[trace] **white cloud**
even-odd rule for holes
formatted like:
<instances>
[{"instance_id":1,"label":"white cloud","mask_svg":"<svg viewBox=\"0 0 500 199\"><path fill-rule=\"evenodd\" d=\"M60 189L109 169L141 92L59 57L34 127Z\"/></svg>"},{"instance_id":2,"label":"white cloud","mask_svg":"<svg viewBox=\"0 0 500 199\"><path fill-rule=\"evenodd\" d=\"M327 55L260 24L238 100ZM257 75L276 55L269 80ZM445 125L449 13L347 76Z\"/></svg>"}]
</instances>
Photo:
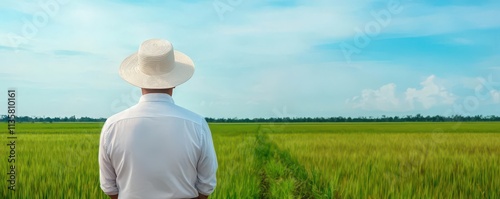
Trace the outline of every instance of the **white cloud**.
<instances>
[{"instance_id":1,"label":"white cloud","mask_svg":"<svg viewBox=\"0 0 500 199\"><path fill-rule=\"evenodd\" d=\"M453 94L449 92L442 86L437 84L435 75L431 75L421 82L421 89L413 88L407 88L404 93L397 93L396 88L396 84L392 83L387 84L375 90L371 89L365 89L361 92L361 96L357 96L346 100L346 103L352 105L353 108L358 108L368 110L395 111L405 111L422 109L427 110L433 107L441 105L448 105L453 104L456 98Z\"/></svg>"},{"instance_id":2,"label":"white cloud","mask_svg":"<svg viewBox=\"0 0 500 199\"><path fill-rule=\"evenodd\" d=\"M423 87L419 90L414 88L408 88L405 93L406 99L412 109L415 107L415 101L420 102L424 109L428 109L435 105L442 104L452 104L455 99L454 95L448 92L444 87L440 86L435 83L435 76L431 75L424 81L420 83Z\"/></svg>"},{"instance_id":3,"label":"white cloud","mask_svg":"<svg viewBox=\"0 0 500 199\"><path fill-rule=\"evenodd\" d=\"M366 89L363 90L361 96L357 96L352 98L353 99L348 100L348 103L353 103L354 108L370 109L381 110L386 110L388 111L397 109L399 107L400 101L396 95L395 89L396 85L392 83L381 86L378 90Z\"/></svg>"},{"instance_id":4,"label":"white cloud","mask_svg":"<svg viewBox=\"0 0 500 199\"><path fill-rule=\"evenodd\" d=\"M500 91L498 90L490 90L490 94L494 103L500 103Z\"/></svg>"}]
</instances>

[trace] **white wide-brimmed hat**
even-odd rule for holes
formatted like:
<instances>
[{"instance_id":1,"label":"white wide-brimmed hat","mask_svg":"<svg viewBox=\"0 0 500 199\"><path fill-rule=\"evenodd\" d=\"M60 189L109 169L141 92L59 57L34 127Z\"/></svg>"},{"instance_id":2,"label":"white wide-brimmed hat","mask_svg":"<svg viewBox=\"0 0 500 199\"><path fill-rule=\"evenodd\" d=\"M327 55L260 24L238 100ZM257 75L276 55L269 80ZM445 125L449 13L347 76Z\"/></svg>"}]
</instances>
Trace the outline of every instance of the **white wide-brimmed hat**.
<instances>
[{"instance_id":1,"label":"white wide-brimmed hat","mask_svg":"<svg viewBox=\"0 0 500 199\"><path fill-rule=\"evenodd\" d=\"M174 50L172 44L168 41L160 39L151 39L143 42L140 46L138 52L135 53L126 58L121 64L119 71L120 76L129 83L140 88L159 89L175 87L185 82L191 78L194 72L194 63L188 56L183 53Z\"/></svg>"}]
</instances>

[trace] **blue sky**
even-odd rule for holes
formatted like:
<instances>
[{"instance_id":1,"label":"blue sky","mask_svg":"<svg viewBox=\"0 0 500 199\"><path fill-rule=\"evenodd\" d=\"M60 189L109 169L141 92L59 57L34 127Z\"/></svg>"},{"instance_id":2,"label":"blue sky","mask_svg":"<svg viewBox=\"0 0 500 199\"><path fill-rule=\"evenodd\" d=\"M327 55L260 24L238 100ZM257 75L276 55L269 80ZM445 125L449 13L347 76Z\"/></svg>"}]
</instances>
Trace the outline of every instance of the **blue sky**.
<instances>
[{"instance_id":1,"label":"blue sky","mask_svg":"<svg viewBox=\"0 0 500 199\"><path fill-rule=\"evenodd\" d=\"M17 88L18 115L41 116L75 116L107 117L135 104L140 96L140 91L119 78L118 68L123 59L136 51L142 41L152 38L163 38L171 41L176 49L189 55L196 63L196 72L191 80L175 89L174 98L177 104L209 117L308 117L405 115L409 114L438 115L488 115L500 113L500 1L435 1L389 0L385 1L285 0L251 1L247 0L167 1L109 1L41 0L37 1L8 1L0 4L0 61L0 89ZM0 98L0 104L8 104L6 96ZM0 112L6 112L6 106L0 106Z\"/></svg>"}]
</instances>

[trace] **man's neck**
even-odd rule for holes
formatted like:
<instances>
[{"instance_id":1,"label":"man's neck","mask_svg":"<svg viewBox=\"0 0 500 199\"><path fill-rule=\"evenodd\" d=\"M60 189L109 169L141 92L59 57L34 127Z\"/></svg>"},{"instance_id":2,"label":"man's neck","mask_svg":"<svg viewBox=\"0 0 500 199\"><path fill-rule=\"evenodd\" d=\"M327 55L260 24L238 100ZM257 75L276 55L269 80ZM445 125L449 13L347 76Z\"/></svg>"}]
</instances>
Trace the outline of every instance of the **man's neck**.
<instances>
[{"instance_id":1,"label":"man's neck","mask_svg":"<svg viewBox=\"0 0 500 199\"><path fill-rule=\"evenodd\" d=\"M173 88L165 89L146 89L142 88L141 91L142 91L142 95L151 94L149 93L154 93L167 94L171 96L172 96L173 92Z\"/></svg>"}]
</instances>

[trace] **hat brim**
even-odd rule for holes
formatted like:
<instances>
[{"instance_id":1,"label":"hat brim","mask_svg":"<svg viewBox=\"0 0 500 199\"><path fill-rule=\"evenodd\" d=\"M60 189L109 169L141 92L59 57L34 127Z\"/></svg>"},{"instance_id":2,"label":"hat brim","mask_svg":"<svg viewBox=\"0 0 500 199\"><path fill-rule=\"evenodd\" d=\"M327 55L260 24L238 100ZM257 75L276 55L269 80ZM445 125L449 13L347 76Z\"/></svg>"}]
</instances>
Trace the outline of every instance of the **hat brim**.
<instances>
[{"instance_id":1,"label":"hat brim","mask_svg":"<svg viewBox=\"0 0 500 199\"><path fill-rule=\"evenodd\" d=\"M191 78L194 72L194 64L192 60L188 56L183 53L178 51L174 51L175 65L173 69L169 72L164 74L158 75L147 75L139 70L138 60L138 56L137 52L131 55L124 60L121 65L119 71L121 78L133 85L142 88L157 89L172 88L177 86L185 82Z\"/></svg>"}]
</instances>

